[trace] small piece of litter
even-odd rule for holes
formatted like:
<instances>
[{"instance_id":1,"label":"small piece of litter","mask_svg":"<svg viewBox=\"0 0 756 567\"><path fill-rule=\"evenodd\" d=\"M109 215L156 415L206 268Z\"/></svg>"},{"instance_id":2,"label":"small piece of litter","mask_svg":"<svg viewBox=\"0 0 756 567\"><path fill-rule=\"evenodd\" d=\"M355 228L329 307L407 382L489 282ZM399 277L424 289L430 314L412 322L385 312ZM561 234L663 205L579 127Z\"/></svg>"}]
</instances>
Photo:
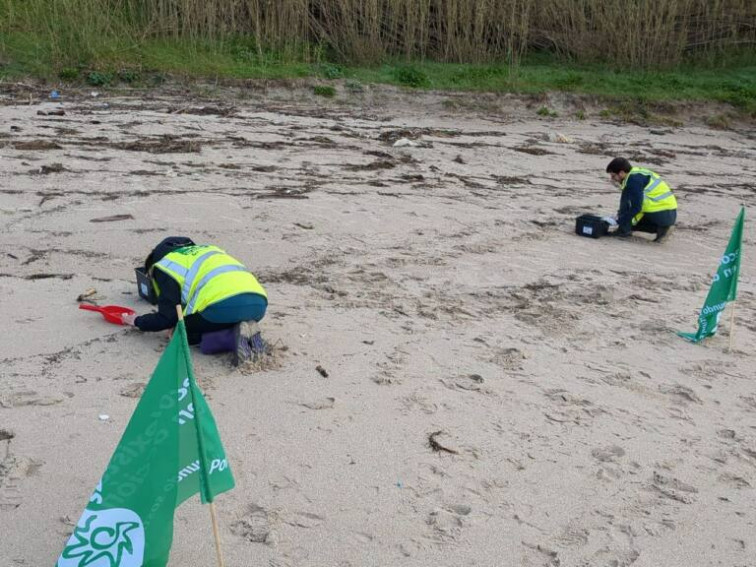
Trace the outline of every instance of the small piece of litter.
<instances>
[{"instance_id":1,"label":"small piece of litter","mask_svg":"<svg viewBox=\"0 0 756 567\"><path fill-rule=\"evenodd\" d=\"M398 140L393 144L393 147L417 147L418 143L406 138L402 138Z\"/></svg>"}]
</instances>

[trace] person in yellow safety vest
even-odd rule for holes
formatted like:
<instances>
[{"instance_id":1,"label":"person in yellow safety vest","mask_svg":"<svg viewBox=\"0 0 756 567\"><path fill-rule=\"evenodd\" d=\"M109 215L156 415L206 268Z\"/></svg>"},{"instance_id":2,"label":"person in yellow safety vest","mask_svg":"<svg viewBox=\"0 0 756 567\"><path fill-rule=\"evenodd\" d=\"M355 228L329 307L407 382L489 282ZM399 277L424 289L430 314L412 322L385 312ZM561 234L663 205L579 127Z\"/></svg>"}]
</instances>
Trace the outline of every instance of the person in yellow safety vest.
<instances>
[{"instance_id":1,"label":"person in yellow safety vest","mask_svg":"<svg viewBox=\"0 0 756 567\"><path fill-rule=\"evenodd\" d=\"M670 188L659 175L650 170L632 166L627 158L613 158L606 169L615 183L619 184L622 191L617 219L618 227L611 235L623 237L629 236L633 230L656 234L655 242L662 242L669 234L677 219L677 201Z\"/></svg>"},{"instance_id":2,"label":"person in yellow safety vest","mask_svg":"<svg viewBox=\"0 0 756 567\"><path fill-rule=\"evenodd\" d=\"M189 344L198 344L205 355L229 351L233 353L233 364L238 365L265 349L256 324L264 317L267 307L267 293L255 277L237 260L218 247L206 245L197 245L187 237L167 237L149 253L144 266L145 272L150 276L157 299L158 311L145 315L123 315L123 324L132 325L143 331L158 331L174 328L178 321L177 304L182 306Z\"/></svg>"}]
</instances>

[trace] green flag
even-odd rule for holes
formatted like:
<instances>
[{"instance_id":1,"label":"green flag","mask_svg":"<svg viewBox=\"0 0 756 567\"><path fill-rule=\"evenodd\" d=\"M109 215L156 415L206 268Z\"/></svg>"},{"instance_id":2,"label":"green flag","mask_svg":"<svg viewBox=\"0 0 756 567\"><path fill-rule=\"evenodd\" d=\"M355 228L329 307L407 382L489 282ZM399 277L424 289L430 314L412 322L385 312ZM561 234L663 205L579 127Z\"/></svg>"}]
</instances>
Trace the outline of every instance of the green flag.
<instances>
[{"instance_id":1,"label":"green flag","mask_svg":"<svg viewBox=\"0 0 756 567\"><path fill-rule=\"evenodd\" d=\"M163 567L168 563L173 534L174 510L184 501L199 492L203 502L211 502L216 495L233 488L234 482L212 414L194 379L184 323L180 321L141 398L107 468L57 562L56 567Z\"/></svg>"},{"instance_id":2,"label":"green flag","mask_svg":"<svg viewBox=\"0 0 756 567\"><path fill-rule=\"evenodd\" d=\"M711 287L699 316L699 326L696 333L678 333L679 336L696 343L716 333L720 317L727 303L736 299L737 295L737 287L740 268L742 240L745 210L742 206L740 212L736 220L726 251L720 262L718 270L714 277Z\"/></svg>"}]
</instances>

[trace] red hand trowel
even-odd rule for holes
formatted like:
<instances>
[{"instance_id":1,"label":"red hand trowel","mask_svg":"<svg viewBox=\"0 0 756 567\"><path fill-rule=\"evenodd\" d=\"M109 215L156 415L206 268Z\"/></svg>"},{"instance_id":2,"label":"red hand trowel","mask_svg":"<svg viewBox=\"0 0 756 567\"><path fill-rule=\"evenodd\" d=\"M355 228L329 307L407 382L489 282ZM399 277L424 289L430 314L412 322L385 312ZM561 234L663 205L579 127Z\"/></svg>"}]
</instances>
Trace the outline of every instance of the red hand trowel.
<instances>
[{"instance_id":1,"label":"red hand trowel","mask_svg":"<svg viewBox=\"0 0 756 567\"><path fill-rule=\"evenodd\" d=\"M114 305L99 306L86 303L79 303L79 309L94 311L101 313L105 319L107 321L114 324L123 325L122 319L122 315L127 314L135 314L134 310L125 307Z\"/></svg>"}]
</instances>

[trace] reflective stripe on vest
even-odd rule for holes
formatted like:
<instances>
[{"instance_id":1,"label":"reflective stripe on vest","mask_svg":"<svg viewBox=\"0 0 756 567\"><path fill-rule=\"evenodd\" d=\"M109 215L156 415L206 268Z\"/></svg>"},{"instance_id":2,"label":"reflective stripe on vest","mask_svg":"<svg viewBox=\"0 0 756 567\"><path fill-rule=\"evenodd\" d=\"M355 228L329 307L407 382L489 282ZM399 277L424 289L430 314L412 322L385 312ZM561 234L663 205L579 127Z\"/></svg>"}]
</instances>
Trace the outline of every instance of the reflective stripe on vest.
<instances>
[{"instance_id":1,"label":"reflective stripe on vest","mask_svg":"<svg viewBox=\"0 0 756 567\"><path fill-rule=\"evenodd\" d=\"M170 271L174 272L179 275L183 278L185 278L188 272L186 268L165 258L156 264Z\"/></svg>"},{"instance_id":2,"label":"reflective stripe on vest","mask_svg":"<svg viewBox=\"0 0 756 567\"><path fill-rule=\"evenodd\" d=\"M209 305L240 293L254 293L267 298L266 292L256 279L239 261L228 255L222 250L214 246L191 246L183 252L179 250L171 252L158 262L154 266L177 282L181 290L181 302L184 306L184 312L186 316L204 309ZM229 279L225 276L218 281L217 276L232 273L239 274ZM153 283L157 293L161 293L154 278ZM206 262L212 258L217 258L210 265Z\"/></svg>"},{"instance_id":3,"label":"reflective stripe on vest","mask_svg":"<svg viewBox=\"0 0 756 567\"><path fill-rule=\"evenodd\" d=\"M644 198L650 199L652 201L657 202L662 200L672 195L671 191L666 192L660 195L652 197L650 195L655 188L662 183L662 179L658 175L654 174L656 178L651 177L651 181L644 189Z\"/></svg>"},{"instance_id":4,"label":"reflective stripe on vest","mask_svg":"<svg viewBox=\"0 0 756 567\"><path fill-rule=\"evenodd\" d=\"M203 263L210 257L221 253L222 252L212 250L207 252L195 260L188 272L184 275L185 279L184 284L182 287L182 303L188 306L189 294L193 286L195 280ZM196 296L200 287L198 285L194 295Z\"/></svg>"},{"instance_id":5,"label":"reflective stripe on vest","mask_svg":"<svg viewBox=\"0 0 756 567\"><path fill-rule=\"evenodd\" d=\"M210 279L223 273L238 271L246 271L245 266L230 265L226 265L214 269L203 277L198 283L190 301L186 305L185 315L193 314L197 299L199 296L200 292ZM185 282L185 288L188 286Z\"/></svg>"},{"instance_id":6,"label":"reflective stripe on vest","mask_svg":"<svg viewBox=\"0 0 756 567\"><path fill-rule=\"evenodd\" d=\"M677 208L676 200L672 192L659 175L652 171L647 169L633 167L622 182L621 189L624 190L628 180L631 175L636 174L644 175L650 179L643 190L643 201L641 211L632 220L633 225L637 224L645 214L665 210L672 210ZM653 192L662 184L665 186L661 189L663 192L653 196Z\"/></svg>"}]
</instances>

